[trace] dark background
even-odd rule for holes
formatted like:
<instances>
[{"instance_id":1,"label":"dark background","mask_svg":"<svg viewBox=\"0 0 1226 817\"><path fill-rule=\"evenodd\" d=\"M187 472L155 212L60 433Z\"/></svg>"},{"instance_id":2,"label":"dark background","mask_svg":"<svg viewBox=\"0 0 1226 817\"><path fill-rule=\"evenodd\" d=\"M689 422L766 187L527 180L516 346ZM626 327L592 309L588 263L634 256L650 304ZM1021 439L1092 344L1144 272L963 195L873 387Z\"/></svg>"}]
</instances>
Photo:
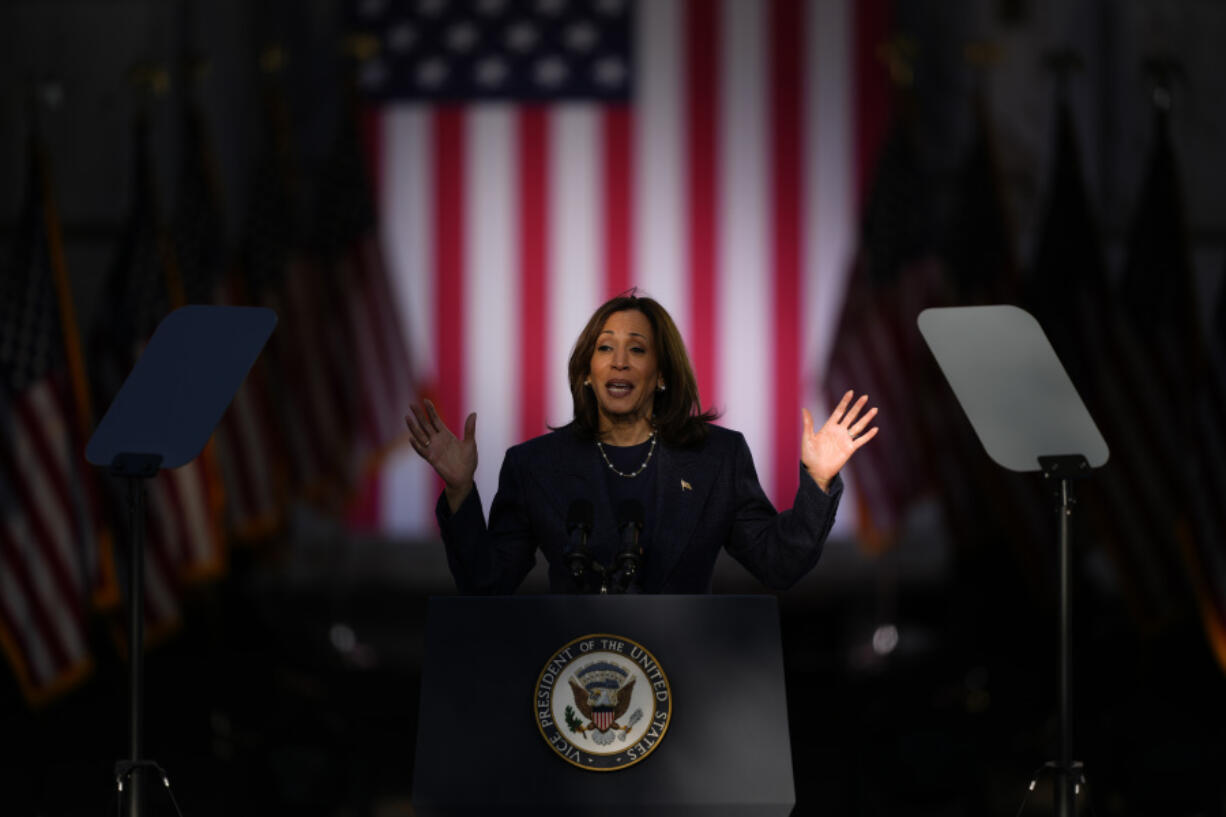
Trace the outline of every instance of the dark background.
<instances>
[{"instance_id":1,"label":"dark background","mask_svg":"<svg viewBox=\"0 0 1226 817\"><path fill-rule=\"evenodd\" d=\"M227 577L191 592L183 628L146 659L147 752L167 770L183 813L365 815L409 814L425 601L429 595L453 592L438 544L350 534L343 524L302 510L286 537L259 549L235 550ZM852 540L833 540L815 573L780 595L799 814L1015 815L1037 768L1056 755L1057 624L1053 594L1035 591L1016 555L988 532L971 551L951 544L935 504L921 503L910 513L902 542L885 554L870 554ZM895 20L921 44L916 67L921 155L938 190L950 187L972 126L967 98L979 76L962 57L967 40L990 39L1004 50L987 86L1023 258L1032 252L1050 153L1054 83L1042 60L1053 48L1073 48L1086 66L1068 85L1085 153L1084 167L1112 268L1117 270L1150 136L1150 86L1140 62L1156 53L1179 57L1172 136L1182 166L1197 308L1208 323L1221 296L1226 238L1226 86L1226 7L1217 2L900 1ZM19 207L26 127L25 97L32 83L54 78L63 90L63 103L44 115L45 135L55 162L68 259L83 323L92 319L94 273L109 262L126 198L129 122L138 97L124 76L138 61L165 64L178 76L183 55L209 54L210 78L199 87L215 131L232 232L237 234L260 113L254 66L263 45L280 40L293 57L289 91L299 149L309 164L327 151L338 97L335 53L345 14L337 2L9 2L0 11L0 238L11 241ZM1226 815L1226 678L1210 652L1199 619L1184 616L1153 632L1137 629L1101 572L1102 553L1078 545L1087 540L1079 516L1075 524L1075 755L1085 762L1093 813L1105 815ZM127 753L127 676L107 621L97 621L98 668L92 680L38 711L26 708L8 674L0 674L0 815L94 815L115 807L112 764ZM153 108L160 177L173 180L178 142L171 104ZM760 592L738 566L720 563L717 591ZM1024 561L1049 574L1056 562L1055 516L1050 543L1036 542ZM884 656L872 649L873 634L885 624L897 627L898 647ZM1048 813L1050 801L1041 784L1023 813ZM153 814L172 813L161 791L154 791Z\"/></svg>"},{"instance_id":2,"label":"dark background","mask_svg":"<svg viewBox=\"0 0 1226 817\"><path fill-rule=\"evenodd\" d=\"M145 746L166 771L184 814L409 815L423 622L427 595L452 592L436 545L321 538L296 542L278 557L233 565L230 577L192 601L182 633L147 655ZM963 581L887 579L905 567L891 556L866 565L850 544L832 542L824 563L798 587L780 595L798 814L1015 815L1039 766L1056 757L1057 620L1028 601L1013 574L965 564ZM1085 763L1093 813L1108 815L1221 815L1226 736L1222 672L1210 657L1195 621L1158 638L1140 639L1107 599L1078 587L1075 639L1075 756ZM37 714L25 710L11 686L5 694L5 814L97 814L114 807L112 763L127 757L127 689L125 668L114 658L90 682ZM887 657L876 656L869 643L886 606L900 630L899 647ZM731 566L721 574L720 591L757 592L752 581ZM1026 803L1025 814L1050 813L1050 792L1041 785ZM161 789L147 799L154 814L174 813ZM357 636L354 649L337 650L349 630Z\"/></svg>"}]
</instances>

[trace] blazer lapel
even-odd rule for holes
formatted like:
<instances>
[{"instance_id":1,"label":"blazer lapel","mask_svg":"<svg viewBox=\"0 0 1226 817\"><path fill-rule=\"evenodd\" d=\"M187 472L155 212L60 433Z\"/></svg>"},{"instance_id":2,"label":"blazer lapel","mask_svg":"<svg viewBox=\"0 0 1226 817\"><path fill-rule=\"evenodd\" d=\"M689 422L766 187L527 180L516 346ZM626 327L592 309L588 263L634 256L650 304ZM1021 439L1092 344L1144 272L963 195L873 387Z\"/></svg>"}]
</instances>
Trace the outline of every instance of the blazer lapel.
<instances>
[{"instance_id":1,"label":"blazer lapel","mask_svg":"<svg viewBox=\"0 0 1226 817\"><path fill-rule=\"evenodd\" d=\"M718 462L703 450L680 450L661 445L659 455L660 459L657 477L655 514L657 522L652 541L661 554L660 573L661 581L666 580L688 545L706 503L718 470Z\"/></svg>"}]
</instances>

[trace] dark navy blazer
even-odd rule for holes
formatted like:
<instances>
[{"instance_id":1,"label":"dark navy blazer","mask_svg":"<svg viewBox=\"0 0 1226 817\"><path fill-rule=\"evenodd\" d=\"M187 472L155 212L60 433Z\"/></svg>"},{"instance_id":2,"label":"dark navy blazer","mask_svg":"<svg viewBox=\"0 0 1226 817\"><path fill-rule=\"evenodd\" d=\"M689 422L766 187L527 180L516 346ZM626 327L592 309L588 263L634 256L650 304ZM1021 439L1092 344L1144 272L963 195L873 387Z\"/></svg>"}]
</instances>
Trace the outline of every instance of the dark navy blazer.
<instances>
[{"instance_id":1,"label":"dark navy blazer","mask_svg":"<svg viewBox=\"0 0 1226 817\"><path fill-rule=\"evenodd\" d=\"M815 566L832 525L843 486L837 475L827 495L801 467L799 486L792 509L778 513L761 489L747 444L739 432L709 425L706 440L694 449L658 445L654 530L641 572L643 593L710 593L714 565L722 547L770 589L786 589ZM476 487L453 515L442 495L435 507L452 573L462 594L512 594L533 566L538 548L548 561L551 592L574 592L563 554L567 544L566 519L571 501L582 498L594 503L593 550L616 551L616 515L607 495L603 462L593 442L579 438L568 426L508 449L487 526Z\"/></svg>"}]
</instances>

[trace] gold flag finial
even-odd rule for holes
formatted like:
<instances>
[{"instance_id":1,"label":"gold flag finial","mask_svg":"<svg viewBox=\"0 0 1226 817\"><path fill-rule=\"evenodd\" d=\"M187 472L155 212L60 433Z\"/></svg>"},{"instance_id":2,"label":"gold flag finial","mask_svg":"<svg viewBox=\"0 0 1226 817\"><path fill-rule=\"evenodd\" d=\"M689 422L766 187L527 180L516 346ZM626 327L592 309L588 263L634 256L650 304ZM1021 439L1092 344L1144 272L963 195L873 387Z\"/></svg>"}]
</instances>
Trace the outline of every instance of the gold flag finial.
<instances>
[{"instance_id":1,"label":"gold flag finial","mask_svg":"<svg viewBox=\"0 0 1226 817\"><path fill-rule=\"evenodd\" d=\"M1160 110L1169 112L1172 108L1174 85L1185 78L1182 63L1174 57L1168 54L1156 54L1142 59L1142 70L1152 84L1152 98L1154 106Z\"/></svg>"},{"instance_id":2,"label":"gold flag finial","mask_svg":"<svg viewBox=\"0 0 1226 817\"><path fill-rule=\"evenodd\" d=\"M358 62L363 62L379 54L381 48L379 40L376 36L368 33L354 32L342 37L341 48L342 54L351 58Z\"/></svg>"},{"instance_id":3,"label":"gold flag finial","mask_svg":"<svg viewBox=\"0 0 1226 817\"><path fill-rule=\"evenodd\" d=\"M911 87L914 82L914 61L918 50L915 40L910 36L903 34L896 34L876 48L876 55L886 66L889 72L891 80L897 87Z\"/></svg>"},{"instance_id":4,"label":"gold flag finial","mask_svg":"<svg viewBox=\"0 0 1226 817\"><path fill-rule=\"evenodd\" d=\"M1069 92L1069 82L1074 72L1081 71L1084 67L1084 61L1080 53L1068 47L1049 50L1044 55L1043 64L1054 76L1056 80L1056 87L1059 98L1066 100Z\"/></svg>"},{"instance_id":5,"label":"gold flag finial","mask_svg":"<svg viewBox=\"0 0 1226 817\"><path fill-rule=\"evenodd\" d=\"M979 69L986 69L1000 64L1003 60L1004 50L997 42L986 40L974 40L967 43L964 47L964 58L969 65Z\"/></svg>"},{"instance_id":6,"label":"gold flag finial","mask_svg":"<svg viewBox=\"0 0 1226 817\"><path fill-rule=\"evenodd\" d=\"M193 82L199 83L208 77L212 69L212 61L210 57L202 54L197 54L192 56L187 60L186 71Z\"/></svg>"},{"instance_id":7,"label":"gold flag finial","mask_svg":"<svg viewBox=\"0 0 1226 817\"><path fill-rule=\"evenodd\" d=\"M284 48L279 44L269 44L262 49L259 56L259 64L262 72L270 75L279 73L284 70L287 62L287 56Z\"/></svg>"},{"instance_id":8,"label":"gold flag finial","mask_svg":"<svg viewBox=\"0 0 1226 817\"><path fill-rule=\"evenodd\" d=\"M165 67L159 64L150 62L140 62L133 65L128 72L129 82L137 89L148 93L152 96L159 97L164 95L170 90L170 73Z\"/></svg>"},{"instance_id":9,"label":"gold flag finial","mask_svg":"<svg viewBox=\"0 0 1226 817\"><path fill-rule=\"evenodd\" d=\"M1045 52L1043 60L1044 66L1059 78L1064 79L1074 72L1084 68L1084 61L1080 53L1071 48L1057 48Z\"/></svg>"}]
</instances>

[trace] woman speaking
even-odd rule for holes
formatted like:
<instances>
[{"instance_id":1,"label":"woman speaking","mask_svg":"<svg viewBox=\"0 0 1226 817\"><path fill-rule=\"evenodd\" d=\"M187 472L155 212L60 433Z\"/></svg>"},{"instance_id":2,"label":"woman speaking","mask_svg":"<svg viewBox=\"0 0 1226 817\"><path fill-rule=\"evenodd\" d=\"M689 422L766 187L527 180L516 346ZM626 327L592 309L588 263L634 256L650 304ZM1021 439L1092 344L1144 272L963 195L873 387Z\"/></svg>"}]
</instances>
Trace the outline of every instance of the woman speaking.
<instances>
[{"instance_id":1,"label":"woman speaking","mask_svg":"<svg viewBox=\"0 0 1226 817\"><path fill-rule=\"evenodd\" d=\"M629 294L608 301L593 313L572 349L568 369L574 416L569 424L507 450L487 522L474 480L477 463L476 413L467 416L462 440L450 432L429 400L405 417L415 449L445 482L436 510L451 570L460 592L510 594L534 566L538 549L548 562L551 592L710 593L714 564L722 547L766 586L784 590L815 566L833 522L843 485L838 473L854 452L876 436L876 407L863 411L868 397L847 392L824 424L818 428L805 408L800 446L800 483L791 509L777 512L760 486L749 450L741 433L711 424L717 413L701 409L696 381L681 337L670 315L653 299Z\"/></svg>"}]
</instances>

